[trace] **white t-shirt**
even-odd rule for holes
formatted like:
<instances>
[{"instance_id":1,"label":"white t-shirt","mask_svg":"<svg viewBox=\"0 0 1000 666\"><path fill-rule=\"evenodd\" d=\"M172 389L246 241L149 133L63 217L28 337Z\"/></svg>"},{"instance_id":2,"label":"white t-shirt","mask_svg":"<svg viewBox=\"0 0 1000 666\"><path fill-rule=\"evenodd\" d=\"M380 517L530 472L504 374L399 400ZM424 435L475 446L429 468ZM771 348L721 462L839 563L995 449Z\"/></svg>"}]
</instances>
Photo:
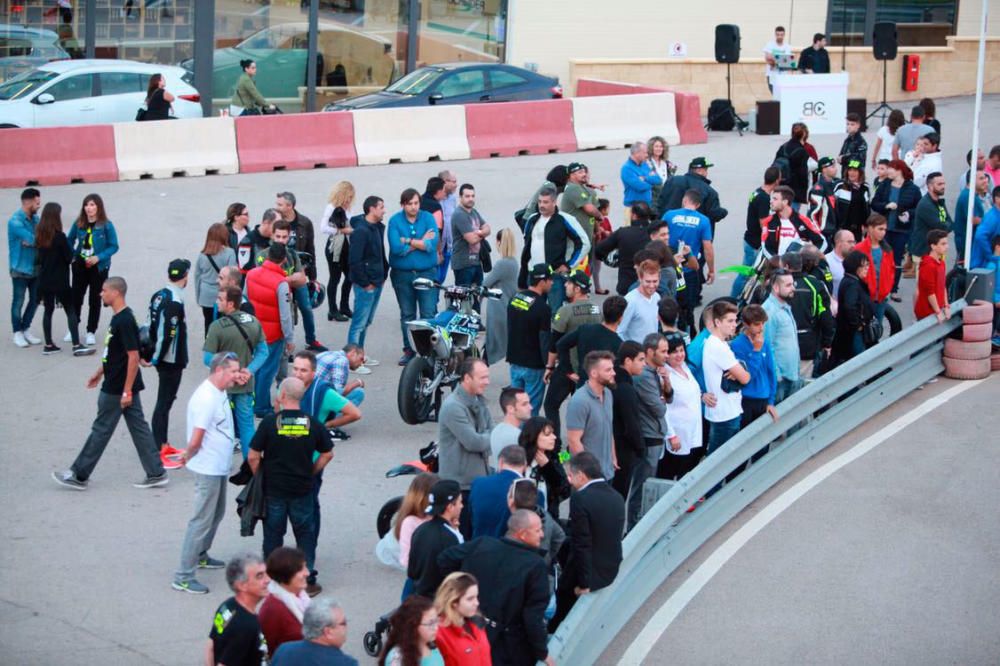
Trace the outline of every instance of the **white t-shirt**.
<instances>
[{"instance_id":1,"label":"white t-shirt","mask_svg":"<svg viewBox=\"0 0 1000 666\"><path fill-rule=\"evenodd\" d=\"M214 476L225 476L230 474L234 442L234 430L231 410L226 392L218 389L206 378L191 396L187 408L187 437L189 442L196 427L205 430L200 450L187 462L187 467L192 471L200 474Z\"/></svg>"},{"instance_id":2,"label":"white t-shirt","mask_svg":"<svg viewBox=\"0 0 1000 666\"><path fill-rule=\"evenodd\" d=\"M876 161L883 159L892 159L892 149L895 138L887 125L883 125L877 132L877 138L882 142L878 153L876 156Z\"/></svg>"},{"instance_id":3,"label":"white t-shirt","mask_svg":"<svg viewBox=\"0 0 1000 666\"><path fill-rule=\"evenodd\" d=\"M836 253L832 251L825 256L833 279L833 292L830 297L836 302L839 292L839 287L844 275L843 259L839 257Z\"/></svg>"},{"instance_id":4,"label":"white t-shirt","mask_svg":"<svg viewBox=\"0 0 1000 666\"><path fill-rule=\"evenodd\" d=\"M717 403L715 407L706 406L705 413L706 419L711 422L723 422L732 420L742 414L742 400L741 391L727 393L721 390L722 377L725 372L739 363L729 345L714 335L710 335L705 343L702 363L706 386L706 391L716 397Z\"/></svg>"},{"instance_id":5,"label":"white t-shirt","mask_svg":"<svg viewBox=\"0 0 1000 666\"><path fill-rule=\"evenodd\" d=\"M771 55L775 57L780 54L791 54L792 52L791 46L787 42L781 45L777 44L777 42L773 40L768 42L763 49L763 53ZM766 63L765 72L769 81L773 82L772 76L778 72L777 67L772 67L771 63Z\"/></svg>"},{"instance_id":6,"label":"white t-shirt","mask_svg":"<svg viewBox=\"0 0 1000 666\"><path fill-rule=\"evenodd\" d=\"M546 263L545 256L545 228L551 218L539 216L533 227L530 242L530 258L528 266L529 271L535 264Z\"/></svg>"}]
</instances>

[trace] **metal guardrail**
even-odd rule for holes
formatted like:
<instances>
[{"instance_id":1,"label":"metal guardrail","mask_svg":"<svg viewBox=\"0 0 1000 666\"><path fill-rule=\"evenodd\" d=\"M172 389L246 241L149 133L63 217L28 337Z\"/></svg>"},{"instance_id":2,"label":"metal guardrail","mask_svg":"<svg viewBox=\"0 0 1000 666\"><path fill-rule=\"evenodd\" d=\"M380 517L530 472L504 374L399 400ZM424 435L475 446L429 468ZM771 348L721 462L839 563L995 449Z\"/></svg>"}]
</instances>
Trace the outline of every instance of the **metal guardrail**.
<instances>
[{"instance_id":1,"label":"metal guardrail","mask_svg":"<svg viewBox=\"0 0 1000 666\"><path fill-rule=\"evenodd\" d=\"M961 325L965 299L952 304L952 318L940 325L933 316L918 322L806 386L778 405L779 421L761 416L674 485L637 524L623 542L623 560L616 580L609 588L581 597L549 642L549 654L560 664L595 664L612 640L659 586L694 552L753 501L803 463L870 418L943 371L942 352L944 339ZM771 450L688 515L685 511L768 443Z\"/></svg>"}]
</instances>

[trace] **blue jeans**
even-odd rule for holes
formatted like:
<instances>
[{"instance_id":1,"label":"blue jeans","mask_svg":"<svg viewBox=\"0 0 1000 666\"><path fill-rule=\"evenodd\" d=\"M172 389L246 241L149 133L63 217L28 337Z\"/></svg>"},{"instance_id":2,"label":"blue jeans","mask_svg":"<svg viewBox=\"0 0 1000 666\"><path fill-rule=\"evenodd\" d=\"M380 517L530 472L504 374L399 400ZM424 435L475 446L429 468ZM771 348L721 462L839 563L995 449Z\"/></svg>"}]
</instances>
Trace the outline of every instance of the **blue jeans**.
<instances>
[{"instance_id":1,"label":"blue jeans","mask_svg":"<svg viewBox=\"0 0 1000 666\"><path fill-rule=\"evenodd\" d=\"M532 406L532 416L539 416L543 403L545 385L543 380L544 370L524 367L512 364L510 366L511 386L524 389L528 395Z\"/></svg>"},{"instance_id":2,"label":"blue jeans","mask_svg":"<svg viewBox=\"0 0 1000 666\"><path fill-rule=\"evenodd\" d=\"M378 285L374 290L367 290L355 284L353 288L355 305L348 335L348 342L365 348L366 331L373 321L382 290L382 285Z\"/></svg>"},{"instance_id":3,"label":"blue jeans","mask_svg":"<svg viewBox=\"0 0 1000 666\"><path fill-rule=\"evenodd\" d=\"M402 347L404 351L412 351L409 338L407 323L416 319L419 305L419 313L421 318L428 319L433 318L437 312L437 306L438 294L436 289L417 290L413 285L413 281L418 278L434 279L436 275L436 268L421 270L401 270L393 268L390 273L391 282L399 304L402 339Z\"/></svg>"},{"instance_id":4,"label":"blue jeans","mask_svg":"<svg viewBox=\"0 0 1000 666\"><path fill-rule=\"evenodd\" d=\"M233 410L242 453L244 460L247 458L249 446L255 433L254 410L254 393L229 394L230 403Z\"/></svg>"},{"instance_id":5,"label":"blue jeans","mask_svg":"<svg viewBox=\"0 0 1000 666\"><path fill-rule=\"evenodd\" d=\"M365 390L361 387L356 387L343 397L352 403L357 407L360 407L365 397Z\"/></svg>"},{"instance_id":6,"label":"blue jeans","mask_svg":"<svg viewBox=\"0 0 1000 666\"><path fill-rule=\"evenodd\" d=\"M873 302L874 314L875 321L884 324L884 318L887 304L885 300L880 302Z\"/></svg>"},{"instance_id":7,"label":"blue jeans","mask_svg":"<svg viewBox=\"0 0 1000 666\"><path fill-rule=\"evenodd\" d=\"M885 241L886 240L892 248L893 252L895 268L895 277L892 291L897 292L901 278L903 259L907 244L911 234L910 230L888 230Z\"/></svg>"},{"instance_id":8,"label":"blue jeans","mask_svg":"<svg viewBox=\"0 0 1000 666\"><path fill-rule=\"evenodd\" d=\"M294 299L301 313L306 340L307 345L316 341L315 326L315 321L309 295L308 287L304 285L294 289Z\"/></svg>"},{"instance_id":9,"label":"blue jeans","mask_svg":"<svg viewBox=\"0 0 1000 666\"><path fill-rule=\"evenodd\" d=\"M711 454L739 432L742 417L738 416L728 421L716 422L710 422L708 445L706 456Z\"/></svg>"},{"instance_id":10,"label":"blue jeans","mask_svg":"<svg viewBox=\"0 0 1000 666\"><path fill-rule=\"evenodd\" d=\"M743 243L743 256L742 265L747 266L752 266L758 251L751 246L744 240ZM732 298L738 298L748 280L745 276L738 274L734 283L730 294Z\"/></svg>"},{"instance_id":11,"label":"blue jeans","mask_svg":"<svg viewBox=\"0 0 1000 666\"><path fill-rule=\"evenodd\" d=\"M37 278L17 277L12 276L12 295L11 316L13 332L28 331L39 302L38 297ZM25 296L27 292L27 304L25 307Z\"/></svg>"},{"instance_id":12,"label":"blue jeans","mask_svg":"<svg viewBox=\"0 0 1000 666\"><path fill-rule=\"evenodd\" d=\"M550 309L553 316L566 300L566 288L565 290L566 277L559 273L554 273L551 288L547 298Z\"/></svg>"},{"instance_id":13,"label":"blue jeans","mask_svg":"<svg viewBox=\"0 0 1000 666\"><path fill-rule=\"evenodd\" d=\"M477 265L454 270L455 280L456 285L464 286L481 285L483 282L484 274L481 265Z\"/></svg>"},{"instance_id":14,"label":"blue jeans","mask_svg":"<svg viewBox=\"0 0 1000 666\"><path fill-rule=\"evenodd\" d=\"M288 522L291 522L296 541L296 547L302 550L305 556L307 567L314 573L316 544L317 536L314 497L313 491L295 498L279 498L268 495L265 499L267 514L263 522L263 555L265 560L274 549L282 546Z\"/></svg>"},{"instance_id":15,"label":"blue jeans","mask_svg":"<svg viewBox=\"0 0 1000 666\"><path fill-rule=\"evenodd\" d=\"M285 339L280 337L277 341L268 345L268 357L255 376L254 403L254 414L262 418L273 413L273 408L271 400L271 387L277 375L280 364L285 362Z\"/></svg>"}]
</instances>

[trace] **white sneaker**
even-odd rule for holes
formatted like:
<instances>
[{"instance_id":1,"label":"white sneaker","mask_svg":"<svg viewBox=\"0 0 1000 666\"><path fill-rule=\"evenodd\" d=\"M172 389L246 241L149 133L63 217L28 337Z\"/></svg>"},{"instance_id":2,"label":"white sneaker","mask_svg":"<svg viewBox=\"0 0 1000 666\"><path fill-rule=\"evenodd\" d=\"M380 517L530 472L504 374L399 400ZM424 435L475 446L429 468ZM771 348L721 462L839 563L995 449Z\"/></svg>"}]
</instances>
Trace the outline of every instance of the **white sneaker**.
<instances>
[{"instance_id":1,"label":"white sneaker","mask_svg":"<svg viewBox=\"0 0 1000 666\"><path fill-rule=\"evenodd\" d=\"M72 342L72 336L70 332L67 332L63 338L63 342Z\"/></svg>"},{"instance_id":2,"label":"white sneaker","mask_svg":"<svg viewBox=\"0 0 1000 666\"><path fill-rule=\"evenodd\" d=\"M380 365L380 361L370 357L366 357L364 362L364 366L372 367L376 367Z\"/></svg>"},{"instance_id":3,"label":"white sneaker","mask_svg":"<svg viewBox=\"0 0 1000 666\"><path fill-rule=\"evenodd\" d=\"M16 331L13 336L13 340L15 345L21 348L25 348L31 345L26 339L24 333L20 331Z\"/></svg>"},{"instance_id":4,"label":"white sneaker","mask_svg":"<svg viewBox=\"0 0 1000 666\"><path fill-rule=\"evenodd\" d=\"M25 340L30 344L35 345L42 344L43 341L28 330L23 332Z\"/></svg>"},{"instance_id":5,"label":"white sneaker","mask_svg":"<svg viewBox=\"0 0 1000 666\"><path fill-rule=\"evenodd\" d=\"M85 339L85 344L89 346L94 346L96 343L95 333L87 332Z\"/></svg>"},{"instance_id":6,"label":"white sneaker","mask_svg":"<svg viewBox=\"0 0 1000 666\"><path fill-rule=\"evenodd\" d=\"M361 375L368 375L373 373L372 369L363 365L351 371L356 374Z\"/></svg>"}]
</instances>

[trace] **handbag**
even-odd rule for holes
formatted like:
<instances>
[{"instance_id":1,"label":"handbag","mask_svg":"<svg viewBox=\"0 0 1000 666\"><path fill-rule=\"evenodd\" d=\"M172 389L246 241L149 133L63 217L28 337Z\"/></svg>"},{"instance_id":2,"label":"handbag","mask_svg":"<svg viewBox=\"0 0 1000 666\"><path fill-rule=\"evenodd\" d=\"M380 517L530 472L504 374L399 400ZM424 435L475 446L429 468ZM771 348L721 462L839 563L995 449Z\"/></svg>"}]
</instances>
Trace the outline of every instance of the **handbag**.
<instances>
[{"instance_id":1,"label":"handbag","mask_svg":"<svg viewBox=\"0 0 1000 666\"><path fill-rule=\"evenodd\" d=\"M483 272L486 273L493 271L493 267L491 255L491 248L490 244L486 239L482 239L480 242L479 256Z\"/></svg>"},{"instance_id":2,"label":"handbag","mask_svg":"<svg viewBox=\"0 0 1000 666\"><path fill-rule=\"evenodd\" d=\"M377 558L381 563L391 568L405 572L404 568L400 562L399 558L400 554L400 546L398 541L395 536L394 531L390 529L380 540L376 545L374 551Z\"/></svg>"},{"instance_id":3,"label":"handbag","mask_svg":"<svg viewBox=\"0 0 1000 666\"><path fill-rule=\"evenodd\" d=\"M148 110L143 106L138 108L135 118L135 121L144 121Z\"/></svg>"},{"instance_id":4,"label":"handbag","mask_svg":"<svg viewBox=\"0 0 1000 666\"><path fill-rule=\"evenodd\" d=\"M869 348L877 344L881 339L883 332L883 327L881 322L873 316L868 322L863 325L862 330L862 336L865 346Z\"/></svg>"}]
</instances>

